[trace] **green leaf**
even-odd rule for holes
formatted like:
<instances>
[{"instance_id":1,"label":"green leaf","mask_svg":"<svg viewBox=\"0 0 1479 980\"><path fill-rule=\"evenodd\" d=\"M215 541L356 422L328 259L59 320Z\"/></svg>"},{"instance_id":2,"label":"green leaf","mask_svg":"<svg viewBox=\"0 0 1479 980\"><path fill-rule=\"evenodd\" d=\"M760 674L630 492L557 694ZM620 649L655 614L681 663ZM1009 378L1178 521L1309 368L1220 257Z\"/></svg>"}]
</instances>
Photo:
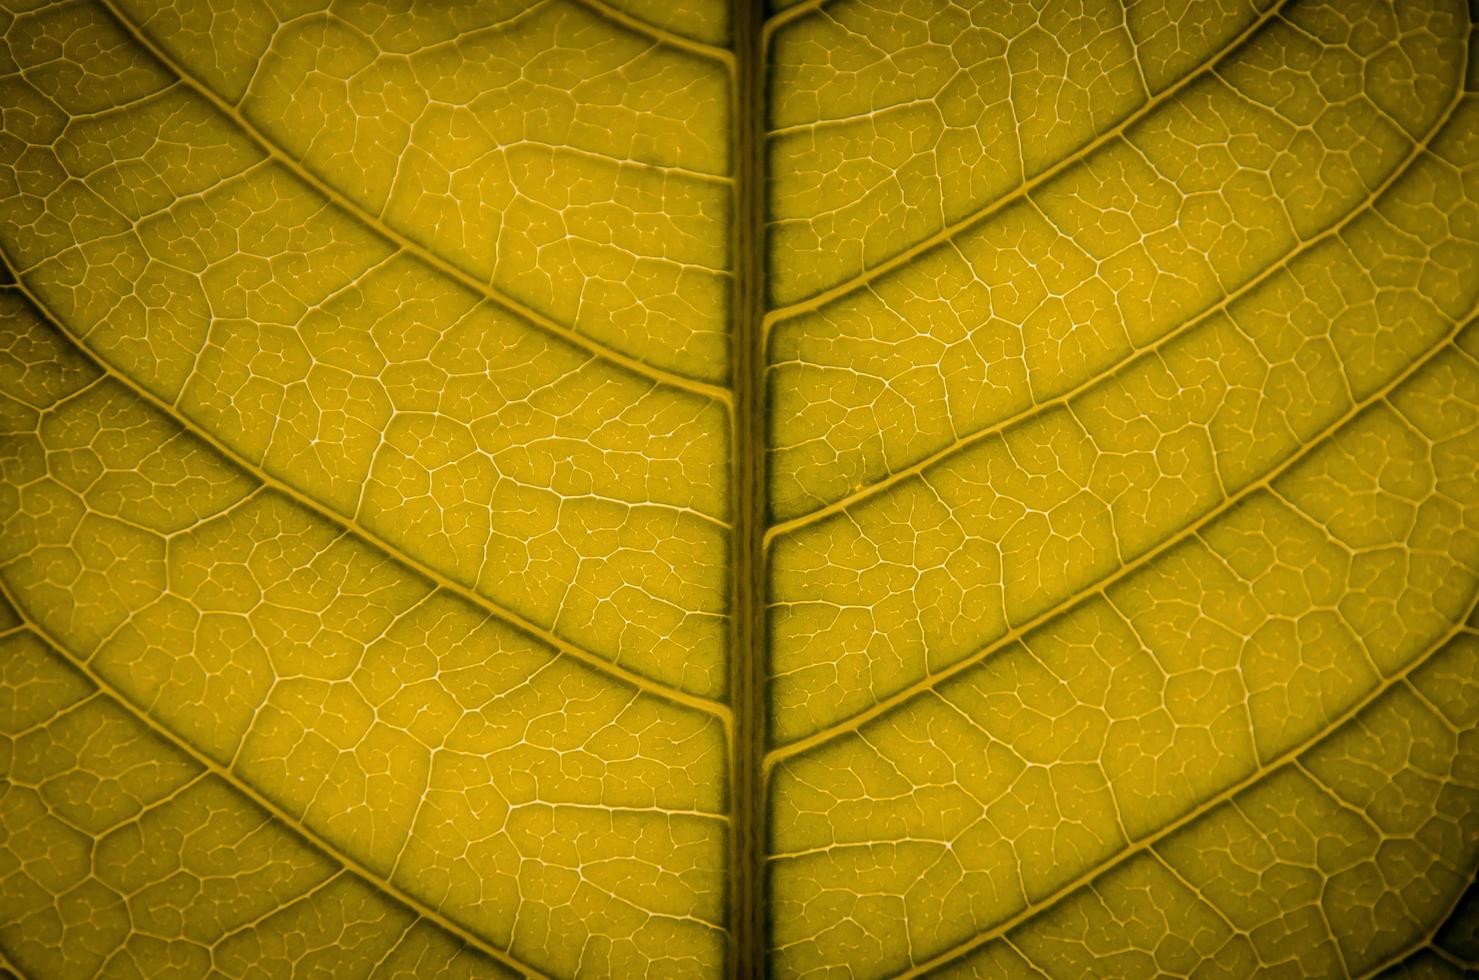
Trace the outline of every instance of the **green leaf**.
<instances>
[{"instance_id":1,"label":"green leaf","mask_svg":"<svg viewBox=\"0 0 1479 980\"><path fill-rule=\"evenodd\" d=\"M0 974L24 977L955 976L1462 975L1479 953L1479 83L1471 9L1459 0L1044 0L1035 4L597 0L405 0L6 0L0 22Z\"/></svg>"}]
</instances>

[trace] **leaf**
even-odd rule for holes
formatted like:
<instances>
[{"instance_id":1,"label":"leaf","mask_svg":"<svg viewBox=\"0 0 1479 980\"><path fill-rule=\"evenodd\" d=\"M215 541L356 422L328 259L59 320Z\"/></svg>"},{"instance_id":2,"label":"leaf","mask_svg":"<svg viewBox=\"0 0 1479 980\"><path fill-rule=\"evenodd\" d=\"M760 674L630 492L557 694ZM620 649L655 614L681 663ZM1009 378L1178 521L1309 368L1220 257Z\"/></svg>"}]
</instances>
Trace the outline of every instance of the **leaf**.
<instances>
[{"instance_id":1,"label":"leaf","mask_svg":"<svg viewBox=\"0 0 1479 980\"><path fill-rule=\"evenodd\" d=\"M1177 11L1056 4L967 27L856 4L798 17L776 32L778 159L843 162L780 170L776 262L799 255L772 286L783 307L772 314L772 616L771 885L777 974L810 974L846 964L869 976L941 970L950 975L1367 974L1424 945L1471 880L1476 856L1472 723L1453 698L1473 682L1478 381L1474 183L1478 102L1466 91L1469 21L1457 5L1289 4L1167 24ZM1167 46L1200 30L1216 35L1193 60Z\"/></svg>"},{"instance_id":2,"label":"leaf","mask_svg":"<svg viewBox=\"0 0 1479 980\"><path fill-rule=\"evenodd\" d=\"M428 7L386 18L363 4L326 12L240 4L220 23L210 7L62 3L14 13L6 25L5 209L0 244L20 283L5 299L3 584L28 625L7 641L43 651L9 689L24 704L33 684L88 684L102 693L76 708L65 702L16 727L15 740L57 744L11 774L5 810L27 829L9 836L0 946L22 974L292 975L711 972L724 958L726 683L726 396L701 375L724 375L725 128L722 66L579 5ZM192 771L81 823L61 806L91 789L45 790L56 779L130 780L184 750ZM116 755L68 761L74 730L103 705L155 733Z\"/></svg>"},{"instance_id":3,"label":"leaf","mask_svg":"<svg viewBox=\"0 0 1479 980\"><path fill-rule=\"evenodd\" d=\"M1031 5L801 0L766 10L708 0L496 0L481 4L16 0L0 10L0 471L0 969L21 976L851 976L1458 975L1479 963L1474 878L1479 859L1479 75L1473 68L1473 13L1457 0L1053 0Z\"/></svg>"}]
</instances>

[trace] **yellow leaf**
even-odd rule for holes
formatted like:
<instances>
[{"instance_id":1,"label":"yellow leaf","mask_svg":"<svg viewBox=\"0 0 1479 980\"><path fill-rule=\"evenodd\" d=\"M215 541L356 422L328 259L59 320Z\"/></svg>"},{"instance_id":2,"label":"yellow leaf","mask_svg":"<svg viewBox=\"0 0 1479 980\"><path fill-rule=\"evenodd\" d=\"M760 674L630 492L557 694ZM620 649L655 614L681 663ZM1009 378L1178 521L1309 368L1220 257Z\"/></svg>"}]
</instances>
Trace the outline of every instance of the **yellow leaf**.
<instances>
[{"instance_id":1,"label":"yellow leaf","mask_svg":"<svg viewBox=\"0 0 1479 980\"><path fill-rule=\"evenodd\" d=\"M3 0L0 25L0 975L24 977L943 976L1458 976L1479 966L1479 178L1479 91L1473 7L1458 0L1042 0L1026 3L841 0L498 0L460 5L429 0Z\"/></svg>"}]
</instances>

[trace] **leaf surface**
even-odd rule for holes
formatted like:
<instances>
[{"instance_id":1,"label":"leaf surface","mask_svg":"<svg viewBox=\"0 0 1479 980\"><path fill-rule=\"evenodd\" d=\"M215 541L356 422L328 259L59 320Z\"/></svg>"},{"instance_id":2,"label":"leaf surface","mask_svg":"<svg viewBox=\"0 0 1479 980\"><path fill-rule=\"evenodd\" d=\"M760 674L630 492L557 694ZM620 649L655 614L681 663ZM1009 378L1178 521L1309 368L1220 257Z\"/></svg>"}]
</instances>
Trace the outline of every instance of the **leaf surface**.
<instances>
[{"instance_id":1,"label":"leaf surface","mask_svg":"<svg viewBox=\"0 0 1479 980\"><path fill-rule=\"evenodd\" d=\"M770 385L770 747L766 757L774 970L779 975L942 973L979 976L1342 975L1377 971L1426 943L1465 890L1476 861L1472 728L1432 698L1471 673L1479 453L1475 135L1468 12L1459 4L1072 4L897 7L830 2L785 20L773 33Z\"/></svg>"},{"instance_id":2,"label":"leaf surface","mask_svg":"<svg viewBox=\"0 0 1479 980\"><path fill-rule=\"evenodd\" d=\"M943 976L1456 976L1478 964L1479 753L1479 82L1471 9L1458 0L1049 0L1035 4L570 0L379 4L350 0L8 0L0 30L0 972L24 977Z\"/></svg>"}]
</instances>

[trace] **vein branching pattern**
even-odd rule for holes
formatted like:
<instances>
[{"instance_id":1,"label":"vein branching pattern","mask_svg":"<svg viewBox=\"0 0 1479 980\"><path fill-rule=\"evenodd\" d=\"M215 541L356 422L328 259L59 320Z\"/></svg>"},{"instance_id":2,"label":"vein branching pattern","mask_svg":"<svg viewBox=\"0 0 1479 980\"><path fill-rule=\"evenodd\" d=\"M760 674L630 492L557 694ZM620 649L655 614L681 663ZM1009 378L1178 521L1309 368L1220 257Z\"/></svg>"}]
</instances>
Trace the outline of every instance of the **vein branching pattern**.
<instances>
[{"instance_id":1,"label":"vein branching pattern","mask_svg":"<svg viewBox=\"0 0 1479 980\"><path fill-rule=\"evenodd\" d=\"M628 0L0 0L0 978L940 977L1460 977L1479 967L1479 7L1457 0Z\"/></svg>"}]
</instances>

